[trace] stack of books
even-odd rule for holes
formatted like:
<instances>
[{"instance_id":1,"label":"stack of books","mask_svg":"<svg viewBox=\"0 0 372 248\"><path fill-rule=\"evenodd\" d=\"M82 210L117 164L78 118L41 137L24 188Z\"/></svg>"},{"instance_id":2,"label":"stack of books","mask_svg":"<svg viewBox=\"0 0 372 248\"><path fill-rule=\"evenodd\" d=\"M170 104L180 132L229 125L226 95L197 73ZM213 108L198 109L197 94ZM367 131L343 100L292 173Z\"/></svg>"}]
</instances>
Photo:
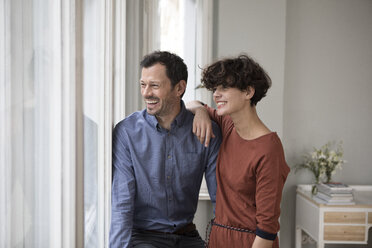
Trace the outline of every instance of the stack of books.
<instances>
[{"instance_id":1,"label":"stack of books","mask_svg":"<svg viewBox=\"0 0 372 248\"><path fill-rule=\"evenodd\" d=\"M321 203L331 205L354 205L355 203L353 195L352 188L347 185L342 183L333 182L331 183L324 183L317 185L318 190L316 195L314 197L315 200Z\"/></svg>"}]
</instances>

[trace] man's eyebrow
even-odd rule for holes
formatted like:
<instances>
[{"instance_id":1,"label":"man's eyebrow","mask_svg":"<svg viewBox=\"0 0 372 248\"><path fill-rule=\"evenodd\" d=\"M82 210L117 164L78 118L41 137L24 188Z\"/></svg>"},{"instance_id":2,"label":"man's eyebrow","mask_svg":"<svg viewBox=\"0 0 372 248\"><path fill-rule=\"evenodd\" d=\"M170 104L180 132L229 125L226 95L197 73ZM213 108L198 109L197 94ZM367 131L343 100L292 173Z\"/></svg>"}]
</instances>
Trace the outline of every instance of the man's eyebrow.
<instances>
[{"instance_id":1,"label":"man's eyebrow","mask_svg":"<svg viewBox=\"0 0 372 248\"><path fill-rule=\"evenodd\" d=\"M151 80L147 82L150 84L155 84L153 83L159 84L162 82L160 81L155 80ZM141 78L139 82L142 83L147 83L143 80Z\"/></svg>"}]
</instances>

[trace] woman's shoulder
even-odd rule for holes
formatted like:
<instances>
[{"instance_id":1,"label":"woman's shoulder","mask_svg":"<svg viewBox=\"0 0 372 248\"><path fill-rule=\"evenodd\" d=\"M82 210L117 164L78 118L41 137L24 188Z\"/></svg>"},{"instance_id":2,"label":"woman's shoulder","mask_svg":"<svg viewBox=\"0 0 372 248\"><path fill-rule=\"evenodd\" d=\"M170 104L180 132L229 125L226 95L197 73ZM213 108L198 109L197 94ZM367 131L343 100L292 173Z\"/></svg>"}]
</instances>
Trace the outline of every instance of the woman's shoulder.
<instances>
[{"instance_id":1,"label":"woman's shoulder","mask_svg":"<svg viewBox=\"0 0 372 248\"><path fill-rule=\"evenodd\" d=\"M282 174L285 176L287 176L290 170L289 167L286 162L285 155L282 143L279 137L276 132L272 132L263 137L262 142L260 146L261 156L262 161L267 161L263 164L269 165L270 169L271 167L272 169L276 164L277 168L281 168Z\"/></svg>"},{"instance_id":2,"label":"woman's shoulder","mask_svg":"<svg viewBox=\"0 0 372 248\"><path fill-rule=\"evenodd\" d=\"M266 154L277 154L278 152L281 153L283 152L283 148L282 143L277 133L275 132L270 132L266 134L265 134L258 138L256 140L258 144L262 151Z\"/></svg>"}]
</instances>

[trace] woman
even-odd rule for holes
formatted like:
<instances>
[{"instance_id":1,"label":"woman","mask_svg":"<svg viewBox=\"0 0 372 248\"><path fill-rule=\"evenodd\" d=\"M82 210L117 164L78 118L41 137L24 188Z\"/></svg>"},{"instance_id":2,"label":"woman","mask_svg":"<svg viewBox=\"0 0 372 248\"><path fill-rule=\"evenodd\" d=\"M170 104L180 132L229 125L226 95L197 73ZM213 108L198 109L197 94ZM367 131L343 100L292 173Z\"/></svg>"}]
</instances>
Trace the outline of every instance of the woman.
<instances>
[{"instance_id":1,"label":"woman","mask_svg":"<svg viewBox=\"0 0 372 248\"><path fill-rule=\"evenodd\" d=\"M215 218L212 224L208 247L279 247L277 235L279 228L280 203L283 188L289 169L285 161L282 145L278 136L275 132L271 132L259 118L256 111L256 104L265 96L268 89L271 85L271 81L269 77L260 65L247 56L243 55L236 58L226 59L218 61L203 70L202 83L206 88L213 91L213 97L217 106L216 110L195 101L188 104L189 109L195 113L193 131L203 143L206 136L205 146L212 135L209 117L220 125L223 138L217 163L217 192Z\"/></svg>"}]
</instances>

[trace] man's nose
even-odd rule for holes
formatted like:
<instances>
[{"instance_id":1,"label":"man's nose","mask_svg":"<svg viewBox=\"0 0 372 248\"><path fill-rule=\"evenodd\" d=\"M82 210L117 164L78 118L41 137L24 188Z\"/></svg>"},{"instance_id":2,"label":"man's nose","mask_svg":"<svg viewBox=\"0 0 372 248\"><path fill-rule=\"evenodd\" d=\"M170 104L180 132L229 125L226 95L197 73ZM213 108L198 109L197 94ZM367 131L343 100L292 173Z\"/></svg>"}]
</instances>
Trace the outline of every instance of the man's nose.
<instances>
[{"instance_id":1,"label":"man's nose","mask_svg":"<svg viewBox=\"0 0 372 248\"><path fill-rule=\"evenodd\" d=\"M146 97L151 95L151 91L150 87L146 86L147 87L142 88L142 94L145 98Z\"/></svg>"}]
</instances>

